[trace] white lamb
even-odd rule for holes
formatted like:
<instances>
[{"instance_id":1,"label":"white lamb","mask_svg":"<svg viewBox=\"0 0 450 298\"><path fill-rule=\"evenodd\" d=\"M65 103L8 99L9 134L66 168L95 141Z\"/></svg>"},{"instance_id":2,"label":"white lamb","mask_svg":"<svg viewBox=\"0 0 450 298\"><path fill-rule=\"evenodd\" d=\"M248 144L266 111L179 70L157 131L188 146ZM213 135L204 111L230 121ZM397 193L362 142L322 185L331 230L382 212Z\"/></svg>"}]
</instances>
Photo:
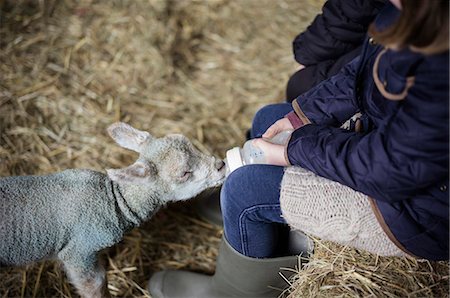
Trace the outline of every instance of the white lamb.
<instances>
[{"instance_id":1,"label":"white lamb","mask_svg":"<svg viewBox=\"0 0 450 298\"><path fill-rule=\"evenodd\" d=\"M161 138L153 138L149 133L135 129L124 123L115 123L108 128L109 135L121 146L135 151L140 154L136 162L126 168L107 170L107 175L96 171L74 169L43 176L28 176L6 177L0 179L0 266L16 266L54 257L62 261L70 279L82 297L101 297L107 295L105 272L98 263L97 255L99 251L120 241L126 232L147 220L162 206L170 201L177 201L189 199L208 188L220 185L224 181L225 169L223 162L196 150L187 138L181 135L171 135Z\"/></svg>"}]
</instances>

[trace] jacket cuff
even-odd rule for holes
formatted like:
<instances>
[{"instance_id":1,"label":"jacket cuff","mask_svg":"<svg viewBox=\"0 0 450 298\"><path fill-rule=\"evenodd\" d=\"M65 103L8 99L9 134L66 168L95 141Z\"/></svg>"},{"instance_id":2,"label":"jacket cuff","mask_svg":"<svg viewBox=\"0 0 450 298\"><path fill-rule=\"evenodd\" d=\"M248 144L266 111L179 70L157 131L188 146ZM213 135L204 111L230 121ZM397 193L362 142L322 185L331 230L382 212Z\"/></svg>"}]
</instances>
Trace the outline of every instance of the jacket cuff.
<instances>
[{"instance_id":1,"label":"jacket cuff","mask_svg":"<svg viewBox=\"0 0 450 298\"><path fill-rule=\"evenodd\" d=\"M288 152L289 144L291 140L292 136L292 133L289 137L289 138L286 143L284 149L284 157L287 164L287 166L292 166L292 165L289 159Z\"/></svg>"},{"instance_id":2,"label":"jacket cuff","mask_svg":"<svg viewBox=\"0 0 450 298\"><path fill-rule=\"evenodd\" d=\"M285 116L290 122L294 129L298 129L300 127L304 125L303 121L302 121L293 110L286 115Z\"/></svg>"},{"instance_id":3,"label":"jacket cuff","mask_svg":"<svg viewBox=\"0 0 450 298\"><path fill-rule=\"evenodd\" d=\"M296 99L292 102L292 106L296 115L301 121L304 124L302 125L310 124L311 122L306 116L300 107L297 101L297 99Z\"/></svg>"}]
</instances>

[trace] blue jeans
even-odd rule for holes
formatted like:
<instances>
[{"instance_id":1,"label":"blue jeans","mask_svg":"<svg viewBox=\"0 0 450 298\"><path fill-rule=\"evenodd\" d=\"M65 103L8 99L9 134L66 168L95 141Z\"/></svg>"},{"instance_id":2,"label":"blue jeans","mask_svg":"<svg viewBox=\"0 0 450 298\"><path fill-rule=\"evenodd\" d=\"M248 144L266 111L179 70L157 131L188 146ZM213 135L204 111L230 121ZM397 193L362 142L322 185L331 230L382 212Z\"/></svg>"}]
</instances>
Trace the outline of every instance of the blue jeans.
<instances>
[{"instance_id":1,"label":"blue jeans","mask_svg":"<svg viewBox=\"0 0 450 298\"><path fill-rule=\"evenodd\" d=\"M285 221L282 217L280 206L280 186L284 171L284 167L268 165L248 165L237 169L228 176L221 190L221 206L223 217L225 236L230 245L240 253L250 257L264 258L284 255L287 247L287 239L289 230ZM257 112L253 121L250 137L259 137L274 123L292 110L291 104L284 103L265 106Z\"/></svg>"}]
</instances>

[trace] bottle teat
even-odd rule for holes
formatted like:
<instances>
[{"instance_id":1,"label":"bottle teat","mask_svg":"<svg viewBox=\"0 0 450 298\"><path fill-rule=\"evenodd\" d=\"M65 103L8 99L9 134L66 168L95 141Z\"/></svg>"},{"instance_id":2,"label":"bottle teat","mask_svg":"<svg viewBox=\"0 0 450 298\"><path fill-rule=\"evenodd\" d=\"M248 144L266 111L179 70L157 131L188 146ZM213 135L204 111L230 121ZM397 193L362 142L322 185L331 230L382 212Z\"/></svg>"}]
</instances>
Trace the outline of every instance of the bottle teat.
<instances>
[{"instance_id":1,"label":"bottle teat","mask_svg":"<svg viewBox=\"0 0 450 298\"><path fill-rule=\"evenodd\" d=\"M227 168L231 174L234 170L244 165L244 162L241 155L241 148L237 147L234 147L226 152L226 162Z\"/></svg>"}]
</instances>

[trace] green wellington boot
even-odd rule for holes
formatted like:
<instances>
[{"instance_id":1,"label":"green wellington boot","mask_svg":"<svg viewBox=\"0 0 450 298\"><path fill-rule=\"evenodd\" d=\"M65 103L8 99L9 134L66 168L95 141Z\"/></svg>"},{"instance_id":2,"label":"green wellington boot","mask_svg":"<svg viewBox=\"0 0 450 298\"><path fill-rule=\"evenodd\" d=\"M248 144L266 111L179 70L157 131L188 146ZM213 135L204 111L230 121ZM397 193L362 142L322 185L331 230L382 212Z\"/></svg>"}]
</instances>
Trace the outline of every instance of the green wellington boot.
<instances>
[{"instance_id":1,"label":"green wellington boot","mask_svg":"<svg viewBox=\"0 0 450 298\"><path fill-rule=\"evenodd\" d=\"M232 248L223 237L218 256L215 275L211 276L195 273L183 271L172 271L168 270L159 272L153 275L149 282L149 291L153 298L169 298L180 297L187 298L191 297L202 298L233 297L277 297L283 289L287 288L288 284L280 274L281 270L284 277L288 278L294 273L292 269L298 268L298 264L299 260L298 255L284 257L261 259L248 257L241 254Z\"/></svg>"}]
</instances>

